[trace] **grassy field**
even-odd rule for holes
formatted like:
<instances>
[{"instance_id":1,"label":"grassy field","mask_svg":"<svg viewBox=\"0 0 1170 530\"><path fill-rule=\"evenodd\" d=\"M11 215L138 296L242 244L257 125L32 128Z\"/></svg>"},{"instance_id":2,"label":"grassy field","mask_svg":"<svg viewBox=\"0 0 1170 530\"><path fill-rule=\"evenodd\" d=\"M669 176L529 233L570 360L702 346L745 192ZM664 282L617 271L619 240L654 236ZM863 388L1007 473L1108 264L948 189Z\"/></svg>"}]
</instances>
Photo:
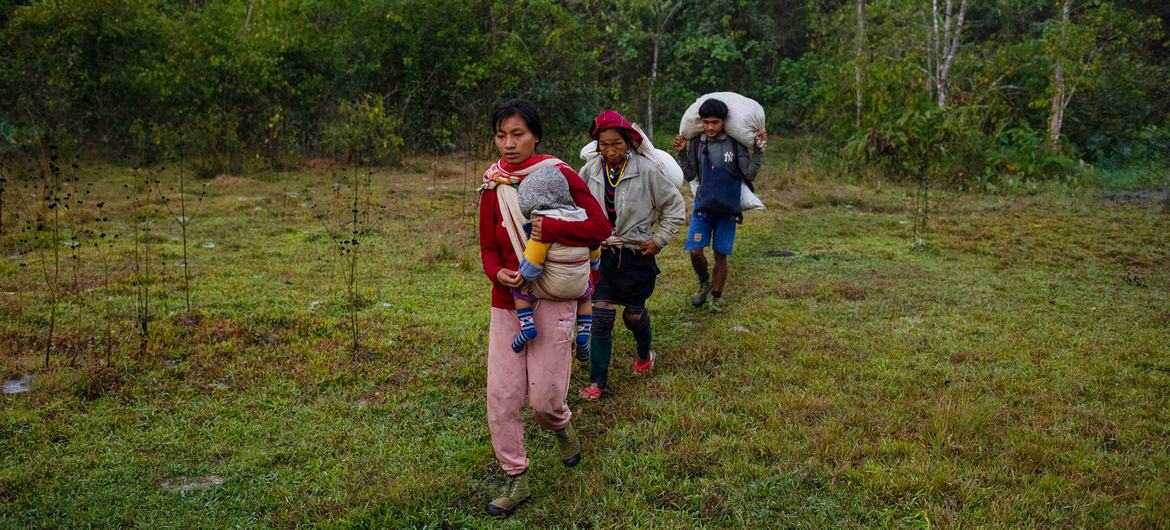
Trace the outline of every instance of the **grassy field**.
<instances>
[{"instance_id":1,"label":"grassy field","mask_svg":"<svg viewBox=\"0 0 1170 530\"><path fill-rule=\"evenodd\" d=\"M151 278L135 276L128 195L136 183L127 167L82 168L82 183L95 182L91 196L65 213L66 227L97 226L119 236L106 263L83 237L76 273L62 245L62 286L50 369L42 366L49 311L40 256L20 242L22 222L10 213L37 207L31 189L8 186L0 267L0 371L6 380L34 372L30 391L0 397L0 527L122 526L171 527L692 527L1169 527L1170 510L1170 211L1160 198L1061 192L1022 197L934 193L929 227L918 246L911 238L910 188L880 183L843 184L799 155L771 159L760 179L768 210L749 214L740 231L727 295L731 308L719 317L693 310L686 301L694 281L678 241L663 252L657 292L650 301L660 366L653 377L634 379L630 368L631 336L618 327L611 399L588 404L570 400L587 453L576 469L561 468L552 436L527 426L534 498L511 519L497 523L481 513L501 483L486 427L484 399L488 282L480 270L473 212L480 163L422 159L373 173L368 220L362 215L357 282L362 349L351 350L345 261L324 226L346 231L348 189L332 185L351 173L326 169L214 179L190 225L193 312L185 310L179 225L152 199ZM151 337L143 356L134 322L137 288L151 287ZM587 367L576 365L571 389L586 384ZM112 321L113 355L106 365L107 327ZM170 169L158 176L164 189L176 179Z\"/></svg>"}]
</instances>

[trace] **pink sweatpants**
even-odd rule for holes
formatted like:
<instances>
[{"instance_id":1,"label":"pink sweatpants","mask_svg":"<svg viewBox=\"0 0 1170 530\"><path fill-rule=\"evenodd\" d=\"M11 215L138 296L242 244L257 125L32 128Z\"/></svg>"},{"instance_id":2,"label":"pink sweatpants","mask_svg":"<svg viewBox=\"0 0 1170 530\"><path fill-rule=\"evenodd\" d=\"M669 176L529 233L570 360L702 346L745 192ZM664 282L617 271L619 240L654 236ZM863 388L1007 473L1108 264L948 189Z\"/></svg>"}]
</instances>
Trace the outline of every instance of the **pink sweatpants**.
<instances>
[{"instance_id":1,"label":"pink sweatpants","mask_svg":"<svg viewBox=\"0 0 1170 530\"><path fill-rule=\"evenodd\" d=\"M547 430L560 429L569 423L571 415L566 399L571 367L571 347L575 332L577 301L540 300L535 307L535 321L538 331L538 337L528 342L525 351L516 354L511 348L512 340L521 328L514 311L492 307L489 334L487 377L487 406L488 424L496 457L505 473L514 475L527 469L528 461L524 446L524 430L522 413L526 396L536 422Z\"/></svg>"}]
</instances>

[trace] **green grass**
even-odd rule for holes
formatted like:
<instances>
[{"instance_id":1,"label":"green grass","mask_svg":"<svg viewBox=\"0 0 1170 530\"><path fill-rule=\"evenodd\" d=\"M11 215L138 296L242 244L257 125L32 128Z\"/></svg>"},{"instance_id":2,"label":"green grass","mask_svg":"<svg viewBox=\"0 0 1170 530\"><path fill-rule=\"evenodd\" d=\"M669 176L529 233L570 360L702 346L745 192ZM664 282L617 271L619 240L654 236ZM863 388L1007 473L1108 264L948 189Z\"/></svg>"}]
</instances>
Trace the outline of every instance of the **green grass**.
<instances>
[{"instance_id":1,"label":"green grass","mask_svg":"<svg viewBox=\"0 0 1170 530\"><path fill-rule=\"evenodd\" d=\"M48 319L36 253L21 254L7 218L0 272L0 371L9 378L34 370L33 392L0 397L0 527L118 526L561 527L1167 527L1170 509L1170 214L1160 202L1104 200L1094 193L1010 197L937 193L924 247L912 251L909 189L889 184L841 185L801 156L770 160L761 180L767 211L748 214L738 237L724 315L713 316L688 308L694 280L678 240L661 255L662 274L650 303L660 366L651 378L632 378L629 332L617 329L611 399L588 404L570 400L587 453L571 471L559 466L554 439L527 424L534 498L502 524L481 513L501 482L487 434L483 394L489 285L479 266L474 217L478 163L418 161L375 173L376 205L361 252L363 353L349 351L342 261L305 203L305 186L320 203L332 201L330 172L271 174L215 180L192 227L195 315L183 310L177 226L159 218L150 237L165 254L167 279L155 279L153 335L147 357L137 355L126 207L119 190L129 171L111 166L88 169L119 233L113 286L104 285L99 263L89 250L58 314L58 353L45 371L39 349ZM117 339L112 367L103 367L104 297L113 296ZM576 365L570 394L586 383L586 369ZM791 257L766 257L773 250L791 251Z\"/></svg>"}]
</instances>

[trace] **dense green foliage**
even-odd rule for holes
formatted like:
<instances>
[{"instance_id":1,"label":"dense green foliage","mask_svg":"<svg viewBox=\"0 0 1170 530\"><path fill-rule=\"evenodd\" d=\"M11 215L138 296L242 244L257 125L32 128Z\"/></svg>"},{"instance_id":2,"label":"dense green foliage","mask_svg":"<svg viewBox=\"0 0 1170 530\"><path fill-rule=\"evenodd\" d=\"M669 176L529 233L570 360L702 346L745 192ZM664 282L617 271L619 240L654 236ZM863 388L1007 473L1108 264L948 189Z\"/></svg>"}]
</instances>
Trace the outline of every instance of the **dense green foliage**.
<instances>
[{"instance_id":1,"label":"dense green foliage","mask_svg":"<svg viewBox=\"0 0 1170 530\"><path fill-rule=\"evenodd\" d=\"M840 0L362 0L304 0L167 2L156 0L68 0L25 2L5 0L0 9L0 145L75 144L152 160L184 140L203 159L201 173L294 163L306 156L369 156L388 162L403 153L485 149L485 119L495 104L512 95L535 99L546 113L547 148L560 153L575 151L594 113L609 105L644 123L651 114L660 143L671 132L681 111L697 94L734 89L764 103L772 131L811 130L825 134L853 161L883 167L897 174L931 176L959 186L1029 182L1078 174L1081 160L1104 167L1141 166L1167 156L1170 139L1170 6L1155 0L1073 0L1067 22L1060 17L1063 3L1038 0L971 0L955 46L945 105L938 105L929 75L932 4L925 0L868 0L861 11L865 31L859 31L857 3ZM1067 106L1057 144L1047 141L1058 62L1062 65Z\"/></svg>"}]
</instances>

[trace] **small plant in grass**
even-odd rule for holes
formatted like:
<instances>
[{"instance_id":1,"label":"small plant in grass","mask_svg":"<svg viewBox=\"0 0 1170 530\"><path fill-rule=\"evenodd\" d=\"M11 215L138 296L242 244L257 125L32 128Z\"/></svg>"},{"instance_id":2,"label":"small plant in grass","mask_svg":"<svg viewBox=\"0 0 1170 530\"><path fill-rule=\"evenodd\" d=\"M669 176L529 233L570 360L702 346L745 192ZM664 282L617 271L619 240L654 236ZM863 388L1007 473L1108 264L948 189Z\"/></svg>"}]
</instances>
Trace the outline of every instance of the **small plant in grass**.
<instances>
[{"instance_id":1,"label":"small plant in grass","mask_svg":"<svg viewBox=\"0 0 1170 530\"><path fill-rule=\"evenodd\" d=\"M151 280L151 255L150 234L152 230L154 218L154 209L151 203L151 188L154 180L141 167L135 166L132 170L134 186L124 185L125 197L129 206L131 222L131 232L133 240L133 257L135 296L136 324L139 334L139 357L145 358L150 337Z\"/></svg>"},{"instance_id":2,"label":"small plant in grass","mask_svg":"<svg viewBox=\"0 0 1170 530\"><path fill-rule=\"evenodd\" d=\"M186 145L181 139L177 147L178 151L177 158L178 166L177 191L173 186L169 191L177 193L177 210L172 204L172 197L164 194L158 189L159 195L168 212L179 227L181 234L184 293L186 310L189 314L192 310L191 293L190 260L188 251L189 229L193 218L197 216L198 210L206 193L207 185L203 184L195 198L196 202L194 209L189 210L185 173L185 149Z\"/></svg>"},{"instance_id":3,"label":"small plant in grass","mask_svg":"<svg viewBox=\"0 0 1170 530\"><path fill-rule=\"evenodd\" d=\"M351 168L343 169L341 178L334 175L336 180L331 187L333 198L330 205L323 207L309 193L307 197L315 217L327 234L345 269L346 305L350 323L352 353L356 358L362 358L360 323L358 312L363 304L359 291L359 276L357 266L359 262L359 250L364 238L368 235L369 215L373 200L371 196L372 172L367 164L353 164Z\"/></svg>"},{"instance_id":4,"label":"small plant in grass","mask_svg":"<svg viewBox=\"0 0 1170 530\"><path fill-rule=\"evenodd\" d=\"M47 153L42 152L40 159L40 188L36 205L26 205L28 212L25 217L31 242L36 249L49 307L48 325L44 350L44 367L48 368L53 349L57 322L57 315L62 295L61 274L62 220L63 212L68 206L70 197L63 187L63 172L58 162L59 156L57 146L49 145Z\"/></svg>"},{"instance_id":5,"label":"small plant in grass","mask_svg":"<svg viewBox=\"0 0 1170 530\"><path fill-rule=\"evenodd\" d=\"M22 261L18 266L19 270L16 281L16 298L17 310L16 321L18 324L24 321L25 293L25 278L28 273L28 264ZM23 353L25 335L22 329L18 327L16 338L16 353L20 354Z\"/></svg>"},{"instance_id":6,"label":"small plant in grass","mask_svg":"<svg viewBox=\"0 0 1170 530\"><path fill-rule=\"evenodd\" d=\"M912 230L914 250L925 250L924 238L927 230L929 219L931 182L938 177L938 169L947 156L945 145L959 125L942 111L930 109L923 111L909 111L900 116L889 133L891 140L900 150L899 167L902 171L915 176L917 185L913 195L913 213Z\"/></svg>"},{"instance_id":7,"label":"small plant in grass","mask_svg":"<svg viewBox=\"0 0 1170 530\"><path fill-rule=\"evenodd\" d=\"M111 254L117 235L108 231L108 220L104 202L96 202L97 213L96 227L89 229L86 235L88 240L100 258L104 288L103 305L105 312L104 349L106 367L110 367L114 340L113 328L114 322L114 307L113 300Z\"/></svg>"},{"instance_id":8,"label":"small plant in grass","mask_svg":"<svg viewBox=\"0 0 1170 530\"><path fill-rule=\"evenodd\" d=\"M916 250L921 250L925 247L924 238L929 219L929 212L930 204L929 200L930 186L930 181L925 175L925 167L919 175L916 188L913 197L913 215L912 226L913 248Z\"/></svg>"},{"instance_id":9,"label":"small plant in grass","mask_svg":"<svg viewBox=\"0 0 1170 530\"><path fill-rule=\"evenodd\" d=\"M70 297L79 308L84 306L84 291L81 287L80 279L81 271L84 266L81 241L90 230L83 227L81 219L74 215L66 230L65 236L61 244L69 248L72 277L72 291ZM70 165L71 173L65 183L72 188L66 195L64 207L67 211L71 208L74 213L81 212L86 206L93 193L93 183L89 182L82 188L81 183L79 159L75 156L73 161ZM82 330L84 318L82 312L78 312L74 322L74 337L77 339L68 365L73 366L77 358L90 345L91 340ZM83 341L82 336L88 337Z\"/></svg>"},{"instance_id":10,"label":"small plant in grass","mask_svg":"<svg viewBox=\"0 0 1170 530\"><path fill-rule=\"evenodd\" d=\"M30 266L23 258L34 246L36 224L28 221L28 216L22 217L22 212L31 213L31 209L26 203L25 198L28 191L22 184L30 178L31 173L8 165L6 188L10 189L16 204L10 206L10 221L8 233L9 238L4 247L4 251L10 254L10 258L19 260L17 266L17 274L12 278L14 286L16 315L13 322L17 324L15 334L15 353L23 353L25 343L24 311L27 304L25 300L26 286Z\"/></svg>"},{"instance_id":11,"label":"small plant in grass","mask_svg":"<svg viewBox=\"0 0 1170 530\"><path fill-rule=\"evenodd\" d=\"M25 344L24 321L24 312L27 304L25 298L27 277L29 273L29 266L23 257L33 245L35 225L28 223L24 223L24 227L14 234L15 240L11 248L12 256L20 260L17 266L18 270L13 279L14 285L16 314L13 321L18 325L15 334L15 352L19 354L23 353ZM12 216L19 222L20 217L18 212ZM15 193L20 197L20 190L17 186Z\"/></svg>"}]
</instances>

